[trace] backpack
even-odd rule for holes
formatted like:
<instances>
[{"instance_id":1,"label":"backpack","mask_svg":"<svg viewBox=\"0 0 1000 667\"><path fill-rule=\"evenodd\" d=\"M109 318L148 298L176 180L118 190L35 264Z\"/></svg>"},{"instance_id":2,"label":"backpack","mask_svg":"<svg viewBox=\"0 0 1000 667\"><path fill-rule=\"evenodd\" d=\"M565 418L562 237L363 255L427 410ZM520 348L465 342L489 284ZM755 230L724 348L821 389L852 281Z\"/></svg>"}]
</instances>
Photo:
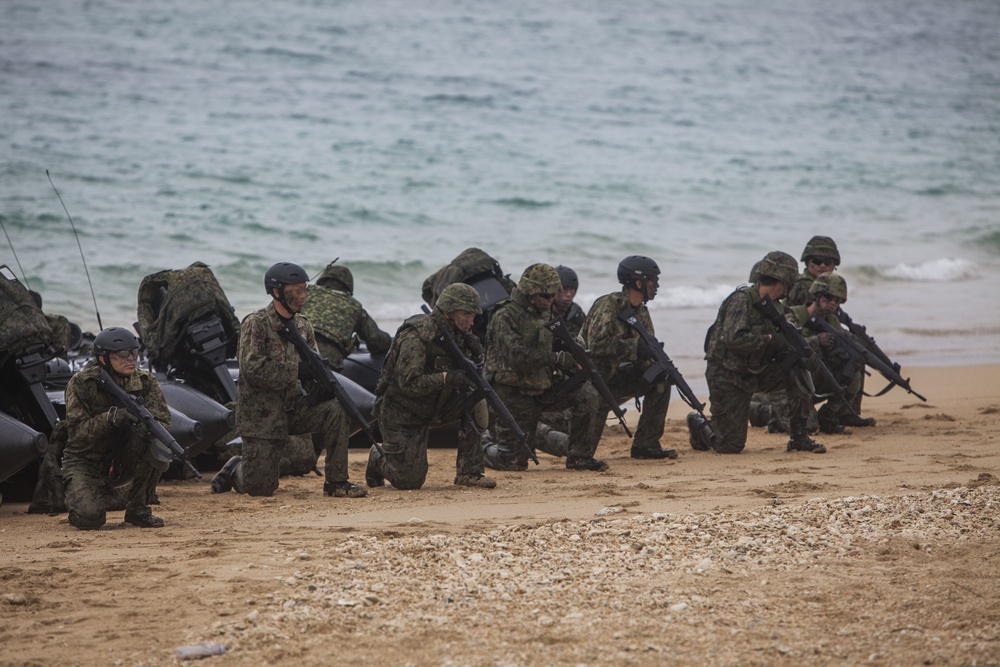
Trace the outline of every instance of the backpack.
<instances>
[{"instance_id":1,"label":"backpack","mask_svg":"<svg viewBox=\"0 0 1000 667\"><path fill-rule=\"evenodd\" d=\"M21 355L30 347L41 344L46 347L53 345L54 335L46 317L38 307L28 290L19 282L11 270L5 265L0 265L0 356L4 357Z\"/></svg>"}]
</instances>

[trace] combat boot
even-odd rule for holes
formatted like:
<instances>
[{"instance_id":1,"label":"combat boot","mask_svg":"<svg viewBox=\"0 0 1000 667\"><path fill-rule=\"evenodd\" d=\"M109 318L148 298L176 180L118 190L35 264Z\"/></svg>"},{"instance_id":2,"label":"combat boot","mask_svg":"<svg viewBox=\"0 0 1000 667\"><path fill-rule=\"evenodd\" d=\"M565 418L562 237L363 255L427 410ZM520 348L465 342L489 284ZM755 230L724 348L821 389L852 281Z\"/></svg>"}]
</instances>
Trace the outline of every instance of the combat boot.
<instances>
[{"instance_id":1,"label":"combat boot","mask_svg":"<svg viewBox=\"0 0 1000 667\"><path fill-rule=\"evenodd\" d=\"M572 470L582 470L600 472L606 471L609 467L604 461L596 459L592 457L568 456L566 462L566 468Z\"/></svg>"},{"instance_id":2,"label":"combat boot","mask_svg":"<svg viewBox=\"0 0 1000 667\"><path fill-rule=\"evenodd\" d=\"M457 474L454 480L454 485L488 489L496 488L496 481L492 478L479 474Z\"/></svg>"},{"instance_id":3,"label":"combat boot","mask_svg":"<svg viewBox=\"0 0 1000 667\"><path fill-rule=\"evenodd\" d=\"M211 486L212 492L216 494L229 492L233 487L233 475L237 466L242 460L242 456L237 455L230 458L213 478L211 482Z\"/></svg>"},{"instance_id":4,"label":"combat boot","mask_svg":"<svg viewBox=\"0 0 1000 667\"><path fill-rule=\"evenodd\" d=\"M139 515L128 512L125 512L124 522L143 528L159 528L164 526L164 520L161 518L151 514Z\"/></svg>"},{"instance_id":5,"label":"combat boot","mask_svg":"<svg viewBox=\"0 0 1000 667\"><path fill-rule=\"evenodd\" d=\"M523 454L520 456L495 443L491 443L484 448L484 461L486 466L492 469L500 471L527 471L527 456Z\"/></svg>"},{"instance_id":6,"label":"combat boot","mask_svg":"<svg viewBox=\"0 0 1000 667\"><path fill-rule=\"evenodd\" d=\"M848 414L840 419L840 424L850 427L874 427L877 421L873 418L865 418L853 415L854 414Z\"/></svg>"},{"instance_id":7,"label":"combat boot","mask_svg":"<svg viewBox=\"0 0 1000 667\"><path fill-rule=\"evenodd\" d=\"M370 452L365 474L366 485L371 488L384 486L385 482L385 478L383 476L377 469L375 462L375 458L378 454L374 447L372 447Z\"/></svg>"},{"instance_id":8,"label":"combat boot","mask_svg":"<svg viewBox=\"0 0 1000 667\"><path fill-rule=\"evenodd\" d=\"M323 492L326 496L337 497L342 497L359 498L367 496L367 490L350 482L345 480L340 482L332 482L328 481L324 482Z\"/></svg>"},{"instance_id":9,"label":"combat boot","mask_svg":"<svg viewBox=\"0 0 1000 667\"><path fill-rule=\"evenodd\" d=\"M819 454L827 452L825 446L812 440L806 433L806 420L802 417L797 418L793 418L790 424L790 437L787 444L786 451L790 452L795 451L801 451Z\"/></svg>"},{"instance_id":10,"label":"combat boot","mask_svg":"<svg viewBox=\"0 0 1000 667\"><path fill-rule=\"evenodd\" d=\"M655 448L638 448L633 446L630 451L630 457L636 459L651 459L655 460L664 459L675 459L679 456L676 450L671 448L663 449L658 446Z\"/></svg>"},{"instance_id":11,"label":"combat boot","mask_svg":"<svg viewBox=\"0 0 1000 667\"><path fill-rule=\"evenodd\" d=\"M689 441L692 448L697 451L710 451L712 448L711 443L703 436L704 432L703 427L706 424L704 419L698 412L692 412L687 415L686 421L689 432Z\"/></svg>"}]
</instances>

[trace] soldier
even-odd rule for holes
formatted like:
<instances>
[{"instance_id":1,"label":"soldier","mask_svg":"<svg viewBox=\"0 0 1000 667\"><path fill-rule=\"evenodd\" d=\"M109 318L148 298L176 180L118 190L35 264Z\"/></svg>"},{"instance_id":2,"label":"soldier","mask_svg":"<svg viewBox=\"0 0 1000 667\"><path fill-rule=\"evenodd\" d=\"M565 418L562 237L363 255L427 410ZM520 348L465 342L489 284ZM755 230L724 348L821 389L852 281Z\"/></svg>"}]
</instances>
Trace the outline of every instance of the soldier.
<instances>
[{"instance_id":1,"label":"soldier","mask_svg":"<svg viewBox=\"0 0 1000 667\"><path fill-rule=\"evenodd\" d=\"M496 481L484 476L483 450L478 432L469 421L472 415L464 414L464 391L472 386L471 381L437 341L442 332L449 330L467 357L479 361L482 357L482 345L471 331L475 316L482 313L480 296L473 287L459 282L446 287L438 297L431 316L417 315L406 320L398 331L391 347L376 388L376 402L373 412L378 418L383 440L384 459L375 447L371 447L365 481L369 487L383 486L385 478L398 489L420 489L425 482L428 469L427 448L430 427L460 420L454 485L494 489ZM488 427L488 418L483 404L480 428Z\"/></svg>"},{"instance_id":2,"label":"soldier","mask_svg":"<svg viewBox=\"0 0 1000 667\"><path fill-rule=\"evenodd\" d=\"M500 303L490 319L487 331L486 371L498 397L503 401L527 436L529 445L533 450L540 413L572 408L566 465L567 469L600 471L607 470L607 463L593 458L599 443L601 422L599 394L588 381L574 386L556 384L553 379L557 371L567 372L578 367L568 351L553 351L552 334L543 325L552 318L551 303L562 285L558 273L548 264L535 264L527 267L509 299ZM486 446L486 465L499 470L526 470L527 454L509 427L501 419L493 419L495 443Z\"/></svg>"},{"instance_id":3,"label":"soldier","mask_svg":"<svg viewBox=\"0 0 1000 667\"><path fill-rule=\"evenodd\" d=\"M152 514L149 502L155 491L155 486L167 464L152 455L148 441L153 437L133 414L114 405L111 395L101 390L98 383L103 370L128 393L141 398L144 406L166 429L170 420L169 410L159 385L151 373L137 368L139 341L129 330L113 326L99 333L94 342L95 358L69 380L66 389L66 417L68 437L63 454L62 475L65 482L65 499L71 525L87 530L99 528L105 524L107 510L115 504L114 489L130 482L125 509L125 522L144 528L160 528L165 522Z\"/></svg>"},{"instance_id":4,"label":"soldier","mask_svg":"<svg viewBox=\"0 0 1000 667\"><path fill-rule=\"evenodd\" d=\"M619 291L600 297L590 309L581 336L596 367L614 396L622 401L628 398L644 396L643 407L631 448L631 457L639 459L678 458L675 449L661 449L660 440L663 434L671 389L660 377L654 385L645 384L642 375L653 359L652 352L634 329L618 317L627 306L632 306L638 320L651 335L655 333L646 303L657 296L660 271L655 261L645 256L633 255L622 260L618 266L617 277L623 288ZM602 431L610 408L605 408L600 422Z\"/></svg>"},{"instance_id":5,"label":"soldier","mask_svg":"<svg viewBox=\"0 0 1000 667\"><path fill-rule=\"evenodd\" d=\"M813 282L818 276L833 272L839 264L841 260L837 246L832 238L824 236L813 236L806 245L801 256L801 261L805 264L805 268L792 285L785 300L785 306L793 306L804 305L811 299L809 290Z\"/></svg>"},{"instance_id":6,"label":"soldier","mask_svg":"<svg viewBox=\"0 0 1000 667\"><path fill-rule=\"evenodd\" d=\"M563 318L566 323L568 331L575 337L580 333L586 320L586 315L583 310L574 300L579 287L579 281L576 273L572 268L560 265L555 268L560 277L561 289L556 293L552 307L553 312Z\"/></svg>"},{"instance_id":7,"label":"soldier","mask_svg":"<svg viewBox=\"0 0 1000 667\"><path fill-rule=\"evenodd\" d=\"M279 336L283 320L292 319L306 341L315 349L315 336L310 322L299 313L305 300L307 275L304 269L294 263L282 262L272 266L265 274L264 286L272 301L269 305L247 316L241 324L239 359L240 374L237 407L238 430L242 438L242 456L233 456L212 480L212 493L224 493L232 489L253 496L270 496L278 488L281 456L288 434L318 433L322 435L326 449L324 493L328 496L357 498L367 495L366 489L348 482L348 419L343 407L332 398L313 405L309 404L298 378L300 359L292 343Z\"/></svg>"},{"instance_id":8,"label":"soldier","mask_svg":"<svg viewBox=\"0 0 1000 667\"><path fill-rule=\"evenodd\" d=\"M827 448L809 438L806 432L806 409L812 396L812 388L801 386L793 372L779 362L787 346L778 329L754 304L766 295L776 301L785 296L789 286L796 279L797 269L795 260L786 253L776 251L767 254L755 267L751 277L752 285L740 287L722 303L716 320L709 329L706 338L707 379L709 388L712 418L720 438L715 450L721 453L740 453L745 447L751 396L756 391L787 390L792 419L787 450L824 453ZM707 450L707 445L697 440L699 434L692 428L692 446Z\"/></svg>"},{"instance_id":9,"label":"soldier","mask_svg":"<svg viewBox=\"0 0 1000 667\"><path fill-rule=\"evenodd\" d=\"M343 359L356 349L359 340L365 342L370 354L379 354L388 351L392 339L388 333L380 329L353 294L354 284L352 273L347 267L330 263L319 276L315 285L308 286L306 300L301 314L309 319L313 326L319 351L333 370L339 372L343 370Z\"/></svg>"},{"instance_id":10,"label":"soldier","mask_svg":"<svg viewBox=\"0 0 1000 667\"><path fill-rule=\"evenodd\" d=\"M855 364L847 351L841 348L835 334L825 332L817 334L804 326L811 316L816 315L822 318L837 331L844 331L836 312L847 299L847 285L843 277L834 273L826 273L818 276L810 288L811 299L808 306L794 306L786 310L786 317L800 328L810 344L842 384L846 384L846 400L853 405L857 394L861 391L864 363ZM818 411L819 428L823 433L836 434L845 433L844 420L853 416L844 401L834 398L827 401ZM874 418L856 418L852 420L858 426L874 426ZM819 380L818 390L822 393L829 393L833 389L824 385L821 377L814 377L814 381Z\"/></svg>"}]
</instances>

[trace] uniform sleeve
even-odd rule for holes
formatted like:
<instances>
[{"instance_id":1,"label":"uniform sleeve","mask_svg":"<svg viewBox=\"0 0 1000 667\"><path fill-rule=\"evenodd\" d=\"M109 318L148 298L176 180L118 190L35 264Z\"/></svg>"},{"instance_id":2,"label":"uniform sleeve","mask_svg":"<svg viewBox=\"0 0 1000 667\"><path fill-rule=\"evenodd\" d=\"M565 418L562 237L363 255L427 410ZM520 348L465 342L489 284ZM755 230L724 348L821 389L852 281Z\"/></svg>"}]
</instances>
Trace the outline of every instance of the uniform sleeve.
<instances>
[{"instance_id":1,"label":"uniform sleeve","mask_svg":"<svg viewBox=\"0 0 1000 667\"><path fill-rule=\"evenodd\" d=\"M587 321L584 330L586 334L586 344L589 348L590 354L595 358L613 359L623 361L634 361L637 356L637 350L638 338L631 336L623 337L623 329L625 325L619 320L616 305L611 298L602 298L595 303L587 317Z\"/></svg>"},{"instance_id":2,"label":"uniform sleeve","mask_svg":"<svg viewBox=\"0 0 1000 667\"><path fill-rule=\"evenodd\" d=\"M269 350L269 333L266 320L252 317L245 321L242 327L239 354L240 376L256 386L274 391L282 391L295 382L298 374L298 364L285 359L283 355L279 358L273 358ZM315 336L309 344L315 349Z\"/></svg>"},{"instance_id":3,"label":"uniform sleeve","mask_svg":"<svg viewBox=\"0 0 1000 667\"><path fill-rule=\"evenodd\" d=\"M541 367L550 367L554 365L555 355L550 344L547 348L539 345L537 341L528 341L524 340L513 318L508 314L509 308L505 308L498 314L493 315L496 321L493 342L499 349L498 357L503 360L503 364L509 369L516 372L531 372Z\"/></svg>"},{"instance_id":4,"label":"uniform sleeve","mask_svg":"<svg viewBox=\"0 0 1000 667\"><path fill-rule=\"evenodd\" d=\"M422 397L444 389L444 381L442 372L426 373L426 346L417 335L403 335L401 340L396 340L399 347L395 381L403 394L412 397Z\"/></svg>"},{"instance_id":5,"label":"uniform sleeve","mask_svg":"<svg viewBox=\"0 0 1000 667\"><path fill-rule=\"evenodd\" d=\"M92 395L97 391L96 383L80 381L75 377L68 383L65 394L66 402L66 417L69 441L90 442L111 437L116 428L108 421L107 410L95 411L91 408L93 401Z\"/></svg>"},{"instance_id":6,"label":"uniform sleeve","mask_svg":"<svg viewBox=\"0 0 1000 667\"><path fill-rule=\"evenodd\" d=\"M366 311L362 309L357 325L357 331L359 338L365 342L369 352L375 354L385 352L389 349L392 339L388 333L380 329L375 321L369 315Z\"/></svg>"}]
</instances>

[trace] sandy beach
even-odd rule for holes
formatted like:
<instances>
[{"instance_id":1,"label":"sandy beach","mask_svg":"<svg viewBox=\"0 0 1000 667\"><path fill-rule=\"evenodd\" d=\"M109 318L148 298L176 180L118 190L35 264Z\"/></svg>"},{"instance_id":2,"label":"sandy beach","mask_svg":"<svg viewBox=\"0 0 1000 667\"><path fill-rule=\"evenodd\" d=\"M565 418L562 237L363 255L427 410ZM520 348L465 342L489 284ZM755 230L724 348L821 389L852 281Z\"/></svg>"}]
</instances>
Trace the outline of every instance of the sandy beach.
<instances>
[{"instance_id":1,"label":"sandy beach","mask_svg":"<svg viewBox=\"0 0 1000 667\"><path fill-rule=\"evenodd\" d=\"M208 659L216 665L844 665L998 665L1000 653L1000 365L907 368L913 387L929 398L925 404L898 388L863 405L878 426L823 438L828 454L785 453L785 437L754 428L744 454L726 457L690 450L683 420L688 408L674 395L664 445L678 448L680 458L666 462L632 461L622 429L609 426L598 453L611 467L605 474L570 472L548 455L524 473L497 473L496 491L453 487L454 450L432 449L429 482L420 492L380 488L359 500L325 498L320 477L285 478L274 497L212 496L207 481L164 482L159 490L165 529L145 530L123 524L117 512L102 531L82 532L69 526L65 516L27 515L25 503L0 505L0 665L164 665L176 663L175 648L207 641L225 645L226 654ZM366 451L351 450L351 479L363 482Z\"/></svg>"}]
</instances>

